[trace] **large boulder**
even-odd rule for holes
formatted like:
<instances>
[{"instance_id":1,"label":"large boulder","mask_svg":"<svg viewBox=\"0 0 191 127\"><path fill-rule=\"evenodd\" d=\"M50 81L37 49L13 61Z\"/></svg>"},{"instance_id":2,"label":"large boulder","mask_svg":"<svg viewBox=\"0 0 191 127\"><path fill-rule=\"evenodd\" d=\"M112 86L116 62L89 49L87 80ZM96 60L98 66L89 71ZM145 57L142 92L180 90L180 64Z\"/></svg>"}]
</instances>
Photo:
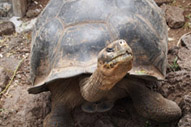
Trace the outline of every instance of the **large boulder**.
<instances>
[{"instance_id":1,"label":"large boulder","mask_svg":"<svg viewBox=\"0 0 191 127\"><path fill-rule=\"evenodd\" d=\"M182 108L183 116L180 120L178 124L178 127L191 127L191 91L190 93L184 96L180 104L181 110Z\"/></svg>"},{"instance_id":2,"label":"large boulder","mask_svg":"<svg viewBox=\"0 0 191 127\"><path fill-rule=\"evenodd\" d=\"M2 21L4 22L0 22L0 36L5 35L9 35L14 33L15 31L15 27L13 23L9 21Z\"/></svg>"},{"instance_id":3,"label":"large boulder","mask_svg":"<svg viewBox=\"0 0 191 127\"><path fill-rule=\"evenodd\" d=\"M184 9L174 6L166 5L164 3L161 7L164 12L165 12L165 16L167 23L169 27L174 29L182 27L185 23L185 19L183 13L184 13Z\"/></svg>"},{"instance_id":4,"label":"large boulder","mask_svg":"<svg viewBox=\"0 0 191 127\"><path fill-rule=\"evenodd\" d=\"M9 77L8 76L4 68L0 66L0 92L2 92L2 91L6 86L8 82Z\"/></svg>"},{"instance_id":5,"label":"large boulder","mask_svg":"<svg viewBox=\"0 0 191 127\"><path fill-rule=\"evenodd\" d=\"M191 50L191 31L190 33L184 34L181 38L179 42L180 50L179 48L178 54L179 60L177 62L180 67L180 68L185 69L189 71L191 71L191 54L190 56Z\"/></svg>"}]
</instances>

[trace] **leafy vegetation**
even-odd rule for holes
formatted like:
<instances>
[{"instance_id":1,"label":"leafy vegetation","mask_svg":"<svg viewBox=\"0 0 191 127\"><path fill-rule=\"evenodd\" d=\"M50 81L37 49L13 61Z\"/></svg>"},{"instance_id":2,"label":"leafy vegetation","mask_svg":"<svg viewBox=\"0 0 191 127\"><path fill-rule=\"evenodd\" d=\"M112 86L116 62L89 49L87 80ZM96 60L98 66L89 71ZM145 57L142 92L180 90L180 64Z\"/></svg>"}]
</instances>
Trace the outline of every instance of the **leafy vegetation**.
<instances>
[{"instance_id":1,"label":"leafy vegetation","mask_svg":"<svg viewBox=\"0 0 191 127\"><path fill-rule=\"evenodd\" d=\"M180 70L180 68L177 62L178 61L178 57L176 57L173 62L172 64L169 64L170 68L172 71L176 71Z\"/></svg>"}]
</instances>

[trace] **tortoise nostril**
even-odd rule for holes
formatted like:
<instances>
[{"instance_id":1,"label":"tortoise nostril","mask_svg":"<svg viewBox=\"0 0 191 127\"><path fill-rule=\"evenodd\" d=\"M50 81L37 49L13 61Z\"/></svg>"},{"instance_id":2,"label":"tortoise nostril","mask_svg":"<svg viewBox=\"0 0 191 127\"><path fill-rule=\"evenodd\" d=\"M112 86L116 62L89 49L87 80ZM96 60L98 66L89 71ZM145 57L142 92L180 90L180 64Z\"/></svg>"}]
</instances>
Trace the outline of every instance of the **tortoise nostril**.
<instances>
[{"instance_id":1,"label":"tortoise nostril","mask_svg":"<svg viewBox=\"0 0 191 127\"><path fill-rule=\"evenodd\" d=\"M119 42L120 45L124 45L125 43L126 42L122 40L120 41Z\"/></svg>"}]
</instances>

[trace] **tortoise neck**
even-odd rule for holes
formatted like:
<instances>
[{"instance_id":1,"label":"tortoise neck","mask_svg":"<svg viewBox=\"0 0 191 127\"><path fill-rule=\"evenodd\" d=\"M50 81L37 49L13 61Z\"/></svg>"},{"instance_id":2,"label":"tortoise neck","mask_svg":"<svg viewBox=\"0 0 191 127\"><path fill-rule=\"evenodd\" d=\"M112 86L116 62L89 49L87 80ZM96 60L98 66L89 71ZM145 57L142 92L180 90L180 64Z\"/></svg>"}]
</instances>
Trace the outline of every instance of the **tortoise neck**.
<instances>
[{"instance_id":1,"label":"tortoise neck","mask_svg":"<svg viewBox=\"0 0 191 127\"><path fill-rule=\"evenodd\" d=\"M109 77L106 76L102 74L102 73L99 69L95 69L97 70L88 78L83 79L80 83L81 89L81 93L85 100L89 101L90 102L94 102L98 101L104 97L107 93L109 89L105 89L106 86L111 85L113 84L109 81Z\"/></svg>"}]
</instances>

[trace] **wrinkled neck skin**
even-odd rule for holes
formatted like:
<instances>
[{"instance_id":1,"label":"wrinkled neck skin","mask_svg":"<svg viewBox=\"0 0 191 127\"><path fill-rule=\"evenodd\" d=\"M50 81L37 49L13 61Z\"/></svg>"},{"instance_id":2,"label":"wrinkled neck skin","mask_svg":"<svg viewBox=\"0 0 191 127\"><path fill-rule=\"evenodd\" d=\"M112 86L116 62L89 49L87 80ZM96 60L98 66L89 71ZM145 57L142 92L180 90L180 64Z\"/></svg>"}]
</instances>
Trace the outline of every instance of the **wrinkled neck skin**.
<instances>
[{"instance_id":1,"label":"wrinkled neck skin","mask_svg":"<svg viewBox=\"0 0 191 127\"><path fill-rule=\"evenodd\" d=\"M115 75L110 76L104 75L99 69L95 69L97 70L88 78L83 79L80 83L81 91L81 93L85 100L86 100L90 102L95 102L101 100L107 93L117 82L123 78L124 77L119 78L117 74ZM126 74L125 72L124 75Z\"/></svg>"},{"instance_id":2,"label":"wrinkled neck skin","mask_svg":"<svg viewBox=\"0 0 191 127\"><path fill-rule=\"evenodd\" d=\"M81 80L80 83L81 93L85 100L89 101L90 102L95 102L101 99L107 92L107 91L99 89L99 88L103 83L104 77L101 72L97 69L88 79L87 77Z\"/></svg>"}]
</instances>

